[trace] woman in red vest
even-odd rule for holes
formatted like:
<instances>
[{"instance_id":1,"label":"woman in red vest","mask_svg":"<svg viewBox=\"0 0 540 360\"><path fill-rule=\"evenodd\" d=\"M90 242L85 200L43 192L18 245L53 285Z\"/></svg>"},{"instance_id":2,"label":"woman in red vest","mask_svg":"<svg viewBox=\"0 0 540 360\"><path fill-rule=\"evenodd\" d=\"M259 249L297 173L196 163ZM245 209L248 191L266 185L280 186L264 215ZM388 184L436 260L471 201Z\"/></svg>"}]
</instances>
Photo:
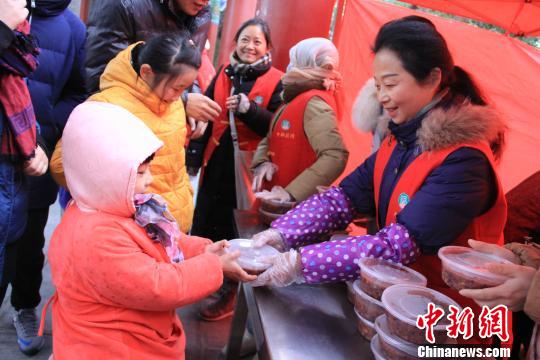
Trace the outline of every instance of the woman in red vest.
<instances>
[{"instance_id":1,"label":"woman in red vest","mask_svg":"<svg viewBox=\"0 0 540 360\"><path fill-rule=\"evenodd\" d=\"M210 123L203 137L199 140L190 142L186 157L187 166L192 169L202 167L199 192L197 198L191 234L216 240L234 238L233 209L237 207L237 195L240 199L243 194L242 189L251 186L251 181L246 181L247 185L238 189L236 185L242 178L235 173L245 164L245 174L249 175L249 166L255 149L260 141L267 133L273 113L281 104L280 94L282 90L281 79L283 73L272 66L270 52L272 45L269 25L263 20L255 18L242 23L234 38L236 46L230 57L230 62L220 68L206 91L206 95L218 103L222 109L226 108L216 120ZM207 320L217 320L232 314L233 302L232 291L215 306L211 306L208 311L203 311L201 315Z\"/></svg>"},{"instance_id":2,"label":"woman in red vest","mask_svg":"<svg viewBox=\"0 0 540 360\"><path fill-rule=\"evenodd\" d=\"M341 75L337 70L339 62L338 52L332 42L323 38L311 38L299 42L290 51L290 64L282 80L284 88L283 96L285 104L277 111L268 134L259 145L252 164L254 174L253 191L259 191L263 188L269 190L256 195L261 198L285 201L301 201L314 194L318 185L330 185L344 170L348 157L348 153L338 129L336 120L337 114L334 92L341 82Z\"/></svg>"},{"instance_id":3,"label":"woman in red vest","mask_svg":"<svg viewBox=\"0 0 540 360\"><path fill-rule=\"evenodd\" d=\"M439 248L450 244L467 246L467 239L474 238L487 242L502 244L503 229L506 218L506 204L495 168L495 161L501 156L505 126L491 107L487 105L470 76L454 63L444 39L428 19L412 16L388 22L380 29L373 47L374 55L373 70L378 99L390 117L389 134L378 150L337 186L311 197L271 224L271 228L254 236L258 244L267 243L288 251L274 259L274 266L258 277L255 285L285 286L294 282L316 283L357 279L359 272L357 261L363 257L378 257L410 265L427 277L429 287L445 293L479 314L479 307L470 299L464 298L442 282L440 261L436 255ZM375 235L351 236L344 240L315 244L320 235L344 229L358 213L375 216L380 230Z\"/></svg>"}]
</instances>

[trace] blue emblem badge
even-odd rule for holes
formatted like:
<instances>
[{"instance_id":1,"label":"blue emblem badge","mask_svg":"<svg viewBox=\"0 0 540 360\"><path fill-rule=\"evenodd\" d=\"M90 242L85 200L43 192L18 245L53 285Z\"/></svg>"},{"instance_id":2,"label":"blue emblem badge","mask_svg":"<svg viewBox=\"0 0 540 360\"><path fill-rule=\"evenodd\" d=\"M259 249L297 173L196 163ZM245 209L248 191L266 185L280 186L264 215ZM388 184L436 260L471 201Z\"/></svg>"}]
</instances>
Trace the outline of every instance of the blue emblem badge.
<instances>
[{"instance_id":1,"label":"blue emblem badge","mask_svg":"<svg viewBox=\"0 0 540 360\"><path fill-rule=\"evenodd\" d=\"M258 105L262 105L264 101L264 98L261 96L256 96L254 100Z\"/></svg>"},{"instance_id":2,"label":"blue emblem badge","mask_svg":"<svg viewBox=\"0 0 540 360\"><path fill-rule=\"evenodd\" d=\"M291 125L289 120L284 119L281 123L281 128L286 131L290 129Z\"/></svg>"},{"instance_id":3,"label":"blue emblem badge","mask_svg":"<svg viewBox=\"0 0 540 360\"><path fill-rule=\"evenodd\" d=\"M410 200L409 196L405 193L401 193L398 198L398 204L401 210L402 209L410 202Z\"/></svg>"}]
</instances>

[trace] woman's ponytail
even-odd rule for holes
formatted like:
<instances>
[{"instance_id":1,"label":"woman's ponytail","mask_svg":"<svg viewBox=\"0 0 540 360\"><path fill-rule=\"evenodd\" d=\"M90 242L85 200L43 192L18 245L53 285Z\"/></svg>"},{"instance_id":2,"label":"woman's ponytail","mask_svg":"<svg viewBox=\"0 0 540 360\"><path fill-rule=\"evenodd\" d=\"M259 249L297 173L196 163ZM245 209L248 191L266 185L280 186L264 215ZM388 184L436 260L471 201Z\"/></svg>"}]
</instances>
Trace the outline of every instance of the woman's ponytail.
<instances>
[{"instance_id":1,"label":"woman's ponytail","mask_svg":"<svg viewBox=\"0 0 540 360\"><path fill-rule=\"evenodd\" d=\"M469 99L472 104L479 105L488 105L482 93L469 73L459 66L454 66L451 76L449 78L448 85L452 92L456 94L459 94Z\"/></svg>"}]
</instances>

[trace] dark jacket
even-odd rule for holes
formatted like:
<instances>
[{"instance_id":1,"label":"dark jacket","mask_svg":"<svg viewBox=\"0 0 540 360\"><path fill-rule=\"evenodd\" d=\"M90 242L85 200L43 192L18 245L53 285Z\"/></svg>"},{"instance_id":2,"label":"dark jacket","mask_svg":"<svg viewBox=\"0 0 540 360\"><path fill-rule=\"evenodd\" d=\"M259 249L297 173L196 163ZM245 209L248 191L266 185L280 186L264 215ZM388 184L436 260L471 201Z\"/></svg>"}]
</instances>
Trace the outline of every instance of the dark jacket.
<instances>
[{"instance_id":1,"label":"dark jacket","mask_svg":"<svg viewBox=\"0 0 540 360\"><path fill-rule=\"evenodd\" d=\"M28 79L28 85L41 136L44 140L48 149L52 151L60 138L68 118L73 108L85 100L87 96L85 84L84 58L85 32L85 27L81 20L67 8L71 0L36 0L36 8L32 11L31 34L37 38L40 50L38 68ZM42 208L47 207L55 201L58 188L48 173L43 176L30 178L30 208Z\"/></svg>"},{"instance_id":2,"label":"dark jacket","mask_svg":"<svg viewBox=\"0 0 540 360\"><path fill-rule=\"evenodd\" d=\"M407 206L397 215L397 221L405 226L413 236L424 253L432 253L441 246L447 245L457 238L471 222L476 217L490 208L497 196L497 188L495 178L488 160L479 150L463 147L450 154L443 163L432 172ZM404 171L418 155L424 151L436 150L463 143L484 140L491 144L493 148L497 148L504 125L493 110L488 107L465 105L453 107L451 112L448 108L453 104L446 98L436 110L400 125L389 123L390 132L398 142L384 171L380 190L379 211L379 224L385 224L387 211L391 194L397 182ZM375 215L373 180L376 152L340 183L360 213Z\"/></svg>"},{"instance_id":3,"label":"dark jacket","mask_svg":"<svg viewBox=\"0 0 540 360\"><path fill-rule=\"evenodd\" d=\"M0 159L0 283L2 280L2 275L4 267L4 262L5 248L6 244L11 243L21 236L26 227L27 217L28 194L26 177L22 171L21 164L15 164L6 160ZM0 54L9 47L14 38L12 31L4 23L0 22ZM2 134L4 126L7 126L3 108L0 104L0 134ZM0 147L1 145L1 136L0 138Z\"/></svg>"},{"instance_id":4,"label":"dark jacket","mask_svg":"<svg viewBox=\"0 0 540 360\"><path fill-rule=\"evenodd\" d=\"M267 135L273 114L282 103L281 94L283 87L280 81L273 92L267 108L262 108L252 101L249 110L243 114L237 113L236 117L262 138ZM212 134L212 122L210 122L204 134L201 138L190 141L186 157L186 163L188 167L197 168L201 167L206 146ZM255 84L257 78L265 73L269 70L259 71L250 68L244 76L235 76L233 68L230 64L225 70L232 78L233 85L235 89L235 94L243 93L248 94ZM225 151L232 154L232 143L229 128L223 134L220 140L220 146L216 150L217 152L220 147L227 149ZM214 99L215 82L224 67L220 67L211 82L205 93L209 98ZM224 141L228 145L223 145Z\"/></svg>"},{"instance_id":5,"label":"dark jacket","mask_svg":"<svg viewBox=\"0 0 540 360\"><path fill-rule=\"evenodd\" d=\"M224 131L219 141L220 145L214 151L206 166L199 190L196 205L192 234L219 240L233 236L232 212L236 205L235 173L234 168L234 153L230 127ZM282 103L280 95L283 89L281 82L275 87L267 108L261 108L252 100L249 111L245 114L237 114L237 118L247 125L250 129L262 137L267 134L273 114ZM210 123L203 137L190 142L186 156L186 166L191 167L201 167L205 148L212 131L212 123ZM233 76L232 82L235 89L235 94L243 93L248 94L253 87L258 77L264 74L267 70L258 71L251 68L244 76L234 76L233 68L229 66L226 70L228 74ZM224 69L220 68L206 92L206 96L214 99L214 90L217 76Z\"/></svg>"},{"instance_id":6,"label":"dark jacket","mask_svg":"<svg viewBox=\"0 0 540 360\"><path fill-rule=\"evenodd\" d=\"M540 171L537 171L508 192L506 196L508 207L508 214L507 223L504 231L506 243L515 242L524 242L526 238L530 238L529 240L534 242L540 245Z\"/></svg>"},{"instance_id":7,"label":"dark jacket","mask_svg":"<svg viewBox=\"0 0 540 360\"><path fill-rule=\"evenodd\" d=\"M169 0L100 0L94 2L89 15L88 26L88 35L86 51L86 68L88 79L88 87L91 92L99 90L99 78L108 62L118 53L129 45L139 41L143 41L159 33L188 31L201 51L204 47L211 22L211 15L209 7L204 8L197 16L192 17L182 13L173 13L169 5Z\"/></svg>"}]
</instances>

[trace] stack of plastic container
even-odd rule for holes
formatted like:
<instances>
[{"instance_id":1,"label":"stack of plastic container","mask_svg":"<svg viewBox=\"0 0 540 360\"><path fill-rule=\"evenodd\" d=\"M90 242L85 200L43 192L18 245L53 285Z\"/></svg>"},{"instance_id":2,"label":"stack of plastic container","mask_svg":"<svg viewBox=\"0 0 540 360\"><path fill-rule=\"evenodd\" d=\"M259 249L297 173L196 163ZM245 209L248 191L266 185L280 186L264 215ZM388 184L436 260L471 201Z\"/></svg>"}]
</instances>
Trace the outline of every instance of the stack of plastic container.
<instances>
[{"instance_id":1,"label":"stack of plastic container","mask_svg":"<svg viewBox=\"0 0 540 360\"><path fill-rule=\"evenodd\" d=\"M359 260L358 264L360 268L360 279L354 282L352 286L354 297L355 312L356 312L358 324L358 329L363 336L369 340L376 334L375 325L375 319L386 312L381 301L381 297L386 288L396 284L414 284L420 286L426 286L427 282L426 278L419 273L403 265L394 263L386 260L374 258L364 258Z\"/></svg>"}]
</instances>

